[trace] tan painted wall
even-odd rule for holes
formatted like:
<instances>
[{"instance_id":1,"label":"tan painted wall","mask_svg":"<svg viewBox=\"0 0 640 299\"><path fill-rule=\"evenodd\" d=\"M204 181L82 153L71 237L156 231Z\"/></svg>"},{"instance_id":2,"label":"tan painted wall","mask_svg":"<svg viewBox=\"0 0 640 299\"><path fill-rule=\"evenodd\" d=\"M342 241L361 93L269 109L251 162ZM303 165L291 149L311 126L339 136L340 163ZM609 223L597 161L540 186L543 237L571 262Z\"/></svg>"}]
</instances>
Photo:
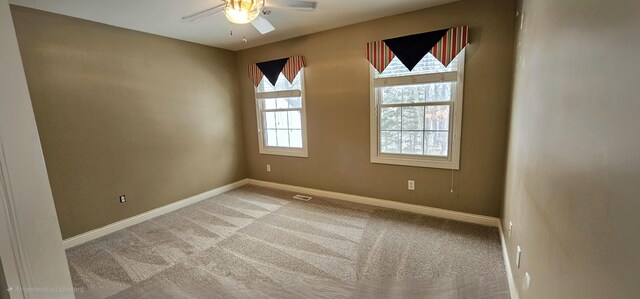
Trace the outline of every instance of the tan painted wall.
<instances>
[{"instance_id":1,"label":"tan painted wall","mask_svg":"<svg viewBox=\"0 0 640 299\"><path fill-rule=\"evenodd\" d=\"M510 0L494 1L465 1L354 25L246 50L239 52L239 77L243 107L247 168L249 176L256 179L386 199L453 210L499 217L503 191L512 71L515 2ZM461 170L453 172L455 193L450 193L451 171L447 170L374 164L370 163L369 124L369 64L364 55L365 42L445 28L463 24L470 25L470 44L467 49L461 164ZM255 107L252 86L246 74L246 66L251 63L290 56L303 55L307 58L306 82L309 158L294 158L259 154ZM407 179L416 180L416 191L407 191ZM266 164L271 164L272 172L266 172Z\"/></svg>"},{"instance_id":2,"label":"tan painted wall","mask_svg":"<svg viewBox=\"0 0 640 299\"><path fill-rule=\"evenodd\" d=\"M235 54L232 52L14 6L12 10L21 52L63 237L67 238L227 184L245 178L243 144L237 91ZM127 194L128 203L122 206L117 199L120 194Z\"/></svg>"},{"instance_id":3,"label":"tan painted wall","mask_svg":"<svg viewBox=\"0 0 640 299\"><path fill-rule=\"evenodd\" d=\"M639 216L638 186L640 163L640 128L637 73L640 65L637 55L640 51L640 3L636 1L605 1L565 0L525 0L522 6L523 18L518 23L517 53L509 152L503 220L506 228L510 220L514 224L512 237L506 240L521 298L638 298L638 269L640 265L638 240ZM523 250L521 269L515 269L515 249L518 244ZM526 270L533 276L530 290L524 290L522 283ZM614 256L621 259L614 269L611 260ZM636 288L633 296L626 292L626 287ZM620 279L617 287L613 287L613 279ZM624 279L633 282L623 287Z\"/></svg>"}]
</instances>

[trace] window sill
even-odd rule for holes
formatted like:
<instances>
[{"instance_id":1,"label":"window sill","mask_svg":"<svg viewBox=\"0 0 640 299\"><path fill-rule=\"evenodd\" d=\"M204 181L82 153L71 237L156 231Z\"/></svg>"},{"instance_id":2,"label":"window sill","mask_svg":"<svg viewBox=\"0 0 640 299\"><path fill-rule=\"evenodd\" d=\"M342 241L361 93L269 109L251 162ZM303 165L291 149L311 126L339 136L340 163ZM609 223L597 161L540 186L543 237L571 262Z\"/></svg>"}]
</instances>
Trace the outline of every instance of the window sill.
<instances>
[{"instance_id":1,"label":"window sill","mask_svg":"<svg viewBox=\"0 0 640 299\"><path fill-rule=\"evenodd\" d=\"M454 170L459 170L459 162L443 159L431 158L433 159L425 158L409 158L386 156L371 156L371 163L381 164L385 164L416 167L431 168Z\"/></svg>"},{"instance_id":2,"label":"window sill","mask_svg":"<svg viewBox=\"0 0 640 299\"><path fill-rule=\"evenodd\" d=\"M259 152L261 154L265 155L269 155L288 156L293 157L308 158L308 151L305 149L297 149L275 148L261 148Z\"/></svg>"}]
</instances>

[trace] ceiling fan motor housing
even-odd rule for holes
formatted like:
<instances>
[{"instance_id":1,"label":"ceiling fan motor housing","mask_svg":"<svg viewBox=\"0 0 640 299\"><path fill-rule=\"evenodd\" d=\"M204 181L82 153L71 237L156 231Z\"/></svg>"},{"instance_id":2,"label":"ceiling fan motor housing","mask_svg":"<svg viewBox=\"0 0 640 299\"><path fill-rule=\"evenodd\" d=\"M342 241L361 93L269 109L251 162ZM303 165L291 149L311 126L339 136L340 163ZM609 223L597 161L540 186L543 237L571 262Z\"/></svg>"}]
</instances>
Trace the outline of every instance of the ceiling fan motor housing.
<instances>
[{"instance_id":1,"label":"ceiling fan motor housing","mask_svg":"<svg viewBox=\"0 0 640 299\"><path fill-rule=\"evenodd\" d=\"M264 0L227 0L225 5L224 12L229 21L233 23L240 24L245 24L249 23L258 17L263 10L265 2Z\"/></svg>"}]
</instances>

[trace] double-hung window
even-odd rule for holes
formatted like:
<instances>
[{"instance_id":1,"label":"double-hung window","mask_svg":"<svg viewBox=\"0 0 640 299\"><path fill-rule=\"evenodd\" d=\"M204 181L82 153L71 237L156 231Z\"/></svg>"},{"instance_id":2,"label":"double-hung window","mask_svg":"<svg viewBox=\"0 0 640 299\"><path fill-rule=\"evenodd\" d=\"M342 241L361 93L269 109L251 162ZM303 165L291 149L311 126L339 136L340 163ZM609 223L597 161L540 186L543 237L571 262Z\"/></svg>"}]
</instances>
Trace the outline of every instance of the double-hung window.
<instances>
[{"instance_id":1,"label":"double-hung window","mask_svg":"<svg viewBox=\"0 0 640 299\"><path fill-rule=\"evenodd\" d=\"M291 84L281 72L275 85L272 85L265 76L255 90L257 110L259 145L260 154L268 154L301 157L308 157L307 141L306 134L306 122L304 92L304 67Z\"/></svg>"},{"instance_id":2,"label":"double-hung window","mask_svg":"<svg viewBox=\"0 0 640 299\"><path fill-rule=\"evenodd\" d=\"M464 71L464 49L446 68L429 52L411 72L395 57L381 74L371 66L371 162L376 163L451 169L459 169L462 114L462 103Z\"/></svg>"}]
</instances>

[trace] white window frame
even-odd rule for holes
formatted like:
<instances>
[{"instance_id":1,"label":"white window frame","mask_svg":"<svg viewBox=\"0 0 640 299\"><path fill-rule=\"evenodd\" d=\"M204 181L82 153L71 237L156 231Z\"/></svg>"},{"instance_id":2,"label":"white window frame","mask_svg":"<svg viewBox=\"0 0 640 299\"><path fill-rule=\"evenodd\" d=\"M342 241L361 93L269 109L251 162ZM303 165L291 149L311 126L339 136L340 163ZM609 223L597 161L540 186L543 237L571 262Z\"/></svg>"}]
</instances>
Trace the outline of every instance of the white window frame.
<instances>
[{"instance_id":1,"label":"white window frame","mask_svg":"<svg viewBox=\"0 0 640 299\"><path fill-rule=\"evenodd\" d=\"M370 65L370 154L372 163L386 164L421 167L460 170L460 155L463 101L464 79L465 51L464 49L458 54L459 66L457 71L430 74L412 75L397 77L376 78L377 69ZM457 82L456 87L456 91L451 102L431 102L415 104L399 104L396 106L425 106L449 104L451 113L450 124L449 151L447 157L415 155L381 153L379 140L380 140L380 105L378 100L380 97L380 89L375 88L390 85L403 85L431 83L439 83L441 82Z\"/></svg>"},{"instance_id":2,"label":"white window frame","mask_svg":"<svg viewBox=\"0 0 640 299\"><path fill-rule=\"evenodd\" d=\"M306 111L305 86L305 68L302 68L299 73L301 86L300 90L275 91L271 92L258 92L258 88L254 86L254 90L257 116L257 126L259 146L259 154L298 157L308 158ZM276 109L272 111L301 111L301 124L302 148L281 147L265 146L264 139L263 129L265 124L262 116L262 112L271 110L263 109L263 103L262 99L275 98L282 98L285 97L300 97L302 108L280 109Z\"/></svg>"}]
</instances>

